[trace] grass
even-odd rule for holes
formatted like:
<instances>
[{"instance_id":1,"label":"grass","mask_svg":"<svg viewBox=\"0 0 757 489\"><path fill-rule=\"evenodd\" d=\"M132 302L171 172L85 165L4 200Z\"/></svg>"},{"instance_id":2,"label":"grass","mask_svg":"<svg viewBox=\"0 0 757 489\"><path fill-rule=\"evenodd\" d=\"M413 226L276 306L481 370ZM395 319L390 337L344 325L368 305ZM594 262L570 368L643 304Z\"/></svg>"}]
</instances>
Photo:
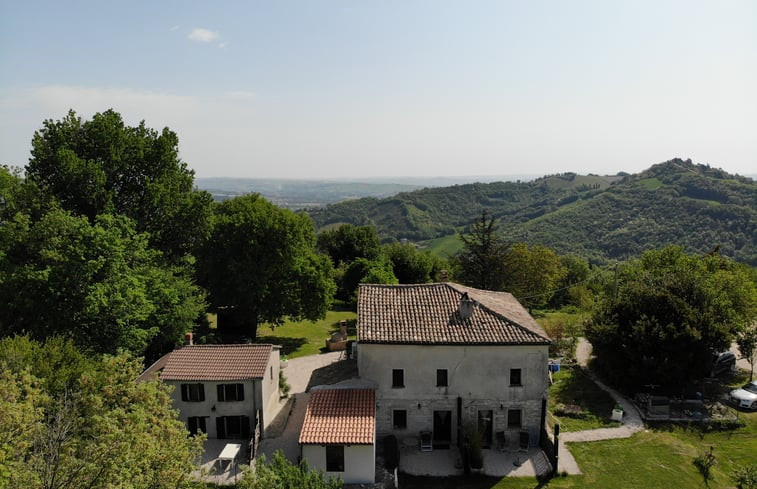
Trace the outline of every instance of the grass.
<instances>
[{"instance_id":1,"label":"grass","mask_svg":"<svg viewBox=\"0 0 757 489\"><path fill-rule=\"evenodd\" d=\"M644 430L627 439L622 439L570 444L570 449L584 475L578 476L557 477L545 483L541 483L532 478L505 478L495 483L476 486L481 489L561 489L576 488L631 489L641 488L653 489L688 488L717 489L736 487L730 475L737 467L757 464L757 412L739 412L739 418L746 423L744 427L726 431L708 431L697 426L663 426ZM694 458L705 453L712 447L717 463L712 467L710 482L705 482L694 463ZM735 378L724 390L742 384L743 378Z\"/></svg>"},{"instance_id":2,"label":"grass","mask_svg":"<svg viewBox=\"0 0 757 489\"><path fill-rule=\"evenodd\" d=\"M559 423L562 431L579 431L606 427L619 426L618 422L611 421L610 416L615 403L611 396L600 388L587 376L581 368L564 368L553 374L554 384L550 387L549 400L549 418L552 425ZM580 413L570 414L560 414L559 405L566 406L580 406Z\"/></svg>"},{"instance_id":3,"label":"grass","mask_svg":"<svg viewBox=\"0 0 757 489\"><path fill-rule=\"evenodd\" d=\"M643 187L648 190L655 190L665 185L657 178L647 178L645 179L640 179L637 183Z\"/></svg>"},{"instance_id":4,"label":"grass","mask_svg":"<svg viewBox=\"0 0 757 489\"><path fill-rule=\"evenodd\" d=\"M457 234L453 234L422 242L426 246L422 249L428 252L435 256L446 259L454 255L463 248L463 244L458 235Z\"/></svg>"},{"instance_id":5,"label":"grass","mask_svg":"<svg viewBox=\"0 0 757 489\"><path fill-rule=\"evenodd\" d=\"M258 328L256 342L277 344L282 346L282 351L289 358L293 358L321 353L324 349L326 339L333 333L339 330L339 320L348 320L348 334L351 340L355 338L356 313L346 310L329 310L325 319L314 322L308 321L287 321L282 325L272 329L269 325L262 325Z\"/></svg>"}]
</instances>

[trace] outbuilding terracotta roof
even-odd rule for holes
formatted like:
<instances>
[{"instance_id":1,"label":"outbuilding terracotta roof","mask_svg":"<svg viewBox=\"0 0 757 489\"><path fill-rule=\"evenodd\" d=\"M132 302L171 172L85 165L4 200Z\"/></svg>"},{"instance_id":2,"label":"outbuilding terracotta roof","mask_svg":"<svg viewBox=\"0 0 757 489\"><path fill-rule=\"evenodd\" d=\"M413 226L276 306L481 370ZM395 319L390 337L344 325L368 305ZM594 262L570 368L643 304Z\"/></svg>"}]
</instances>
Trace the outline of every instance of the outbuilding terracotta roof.
<instances>
[{"instance_id":1,"label":"outbuilding terracotta roof","mask_svg":"<svg viewBox=\"0 0 757 489\"><path fill-rule=\"evenodd\" d=\"M170 353L159 377L165 380L195 380L202 381L259 379L264 377L266 368L270 358L273 346L269 344L228 344L224 345L195 345L185 346Z\"/></svg>"},{"instance_id":2,"label":"outbuilding terracotta roof","mask_svg":"<svg viewBox=\"0 0 757 489\"><path fill-rule=\"evenodd\" d=\"M359 286L357 331L359 343L401 344L492 345L541 344L550 344L549 336L518 301L510 293L487 291L448 282L444 283L407 285L385 285L363 284ZM472 305L470 317L461 312L461 303L467 300Z\"/></svg>"},{"instance_id":3,"label":"outbuilding terracotta roof","mask_svg":"<svg viewBox=\"0 0 757 489\"><path fill-rule=\"evenodd\" d=\"M360 444L373 444L375 436L375 391L371 389L323 389L314 391L312 389L299 439L299 444L339 444L343 445Z\"/></svg>"}]
</instances>

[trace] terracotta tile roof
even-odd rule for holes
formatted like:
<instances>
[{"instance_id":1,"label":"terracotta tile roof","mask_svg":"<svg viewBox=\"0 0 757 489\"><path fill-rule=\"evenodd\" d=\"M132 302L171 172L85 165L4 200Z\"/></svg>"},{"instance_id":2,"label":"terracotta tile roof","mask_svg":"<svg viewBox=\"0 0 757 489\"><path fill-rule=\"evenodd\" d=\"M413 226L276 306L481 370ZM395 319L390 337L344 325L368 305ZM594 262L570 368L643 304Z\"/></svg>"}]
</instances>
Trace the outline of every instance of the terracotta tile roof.
<instances>
[{"instance_id":1,"label":"terracotta tile roof","mask_svg":"<svg viewBox=\"0 0 757 489\"><path fill-rule=\"evenodd\" d=\"M547 334L514 297L510 293L486 291L447 282L432 284L404 285L382 285L364 284L359 286L357 331L359 342L368 343L403 344L447 344L476 345L550 344L550 340ZM460 305L467 295L468 300L473 301L472 314L467 319L460 315Z\"/></svg>"},{"instance_id":2,"label":"terracotta tile roof","mask_svg":"<svg viewBox=\"0 0 757 489\"><path fill-rule=\"evenodd\" d=\"M273 347L269 344L227 344L225 345L201 345L185 346L170 353L160 376L164 380L201 380L205 381L222 380L242 380L263 378Z\"/></svg>"},{"instance_id":3,"label":"terracotta tile roof","mask_svg":"<svg viewBox=\"0 0 757 489\"><path fill-rule=\"evenodd\" d=\"M373 444L375 436L375 391L371 389L324 389L312 390L299 439L299 444Z\"/></svg>"}]
</instances>

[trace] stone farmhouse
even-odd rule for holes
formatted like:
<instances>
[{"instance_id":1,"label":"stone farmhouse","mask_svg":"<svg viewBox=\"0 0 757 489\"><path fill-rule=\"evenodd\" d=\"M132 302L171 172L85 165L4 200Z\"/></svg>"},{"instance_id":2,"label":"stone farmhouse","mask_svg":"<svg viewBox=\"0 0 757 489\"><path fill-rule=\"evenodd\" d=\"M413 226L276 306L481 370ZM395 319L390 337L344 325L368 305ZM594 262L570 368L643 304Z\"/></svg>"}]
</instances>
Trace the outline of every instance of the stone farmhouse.
<instances>
[{"instance_id":1,"label":"stone farmhouse","mask_svg":"<svg viewBox=\"0 0 757 489\"><path fill-rule=\"evenodd\" d=\"M430 449L442 449L461 444L465 427L472 425L482 434L485 447L506 443L510 446L537 446L546 413L548 381L548 356L549 336L510 293L485 291L447 282L416 285L360 285L358 299L358 368L361 379L376 382L376 428L379 438L392 433L401 439L416 437Z\"/></svg>"}]
</instances>

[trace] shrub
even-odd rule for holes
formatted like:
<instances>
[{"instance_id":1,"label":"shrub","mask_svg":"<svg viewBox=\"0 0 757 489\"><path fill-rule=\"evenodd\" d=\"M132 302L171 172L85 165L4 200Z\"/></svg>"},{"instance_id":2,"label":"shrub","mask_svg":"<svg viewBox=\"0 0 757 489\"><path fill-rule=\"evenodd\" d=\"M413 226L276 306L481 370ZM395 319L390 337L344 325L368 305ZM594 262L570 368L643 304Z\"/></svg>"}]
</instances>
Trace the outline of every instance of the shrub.
<instances>
[{"instance_id":1,"label":"shrub","mask_svg":"<svg viewBox=\"0 0 757 489\"><path fill-rule=\"evenodd\" d=\"M739 489L757 489L757 463L752 465L744 466L736 468L731 474L731 476Z\"/></svg>"},{"instance_id":2,"label":"shrub","mask_svg":"<svg viewBox=\"0 0 757 489\"><path fill-rule=\"evenodd\" d=\"M713 452L713 447L711 446L708 452L704 454L700 455L695 458L693 462L700 472L704 478L705 482L709 481L710 477L710 470L716 463L716 458Z\"/></svg>"}]
</instances>

